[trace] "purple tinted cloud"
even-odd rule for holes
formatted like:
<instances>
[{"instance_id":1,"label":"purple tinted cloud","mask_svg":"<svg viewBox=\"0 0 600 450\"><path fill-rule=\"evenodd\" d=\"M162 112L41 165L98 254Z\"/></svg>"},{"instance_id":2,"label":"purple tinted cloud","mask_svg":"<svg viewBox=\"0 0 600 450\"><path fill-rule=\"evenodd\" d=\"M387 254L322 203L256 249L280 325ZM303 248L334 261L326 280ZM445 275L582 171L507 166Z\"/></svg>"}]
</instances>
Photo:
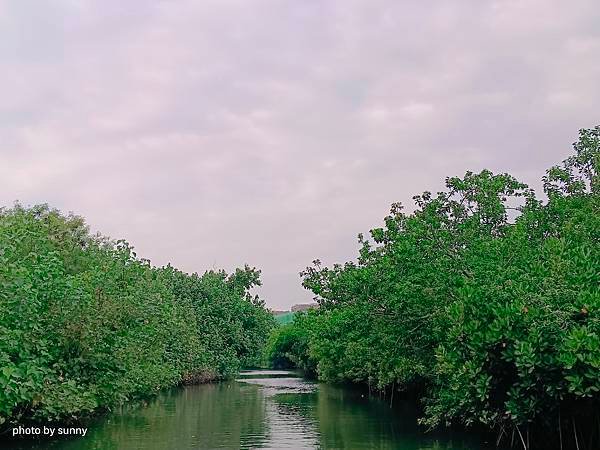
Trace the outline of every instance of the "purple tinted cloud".
<instances>
[{"instance_id":1,"label":"purple tinted cloud","mask_svg":"<svg viewBox=\"0 0 600 450\"><path fill-rule=\"evenodd\" d=\"M228 1L103 1L0 2L0 204L45 202L84 215L94 230L131 241L140 253L160 265L170 262L190 272L249 263L263 269L264 286L260 292L272 307L284 308L311 297L300 286L298 272L318 256L328 264L356 256L356 234L378 225L393 201L408 203L414 193L441 188L444 177L484 168L510 172L536 187L544 169L567 156L578 129L596 124L600 99L600 11L594 1L557 2L535 1L369 1Z\"/></svg>"}]
</instances>

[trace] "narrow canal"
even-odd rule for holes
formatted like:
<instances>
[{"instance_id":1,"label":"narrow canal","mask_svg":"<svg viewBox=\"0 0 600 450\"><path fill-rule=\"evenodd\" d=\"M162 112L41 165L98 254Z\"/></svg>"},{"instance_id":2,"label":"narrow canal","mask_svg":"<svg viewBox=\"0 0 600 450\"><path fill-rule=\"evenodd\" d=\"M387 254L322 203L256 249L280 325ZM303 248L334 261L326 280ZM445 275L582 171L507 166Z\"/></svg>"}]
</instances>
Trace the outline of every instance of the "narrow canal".
<instances>
[{"instance_id":1,"label":"narrow canal","mask_svg":"<svg viewBox=\"0 0 600 450\"><path fill-rule=\"evenodd\" d=\"M493 444L484 444L479 438L467 434L425 433L417 427L415 411L411 405L400 404L391 409L388 403L354 390L308 381L291 372L269 370L243 372L237 380L213 384L190 386L163 393L146 405L134 407L128 407L104 417L91 424L85 437L34 444L26 443L13 449L94 450L135 450L226 449L332 449L477 450L494 448Z\"/></svg>"}]
</instances>

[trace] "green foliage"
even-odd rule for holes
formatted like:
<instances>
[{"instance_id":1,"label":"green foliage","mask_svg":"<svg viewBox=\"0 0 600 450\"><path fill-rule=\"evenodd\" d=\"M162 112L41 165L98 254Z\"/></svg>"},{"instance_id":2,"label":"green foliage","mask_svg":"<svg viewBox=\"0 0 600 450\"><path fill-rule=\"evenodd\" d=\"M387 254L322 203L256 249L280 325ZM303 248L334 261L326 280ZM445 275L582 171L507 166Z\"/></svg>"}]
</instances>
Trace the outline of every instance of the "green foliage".
<instances>
[{"instance_id":1,"label":"green foliage","mask_svg":"<svg viewBox=\"0 0 600 450\"><path fill-rule=\"evenodd\" d=\"M274 368L284 369L285 368L299 368L309 375L315 374L315 366L312 358L308 351L309 336L311 323L311 317L315 317L313 312L310 311L306 312L298 312L293 315L293 322L278 326L273 330L265 348L266 359L269 365Z\"/></svg>"},{"instance_id":2,"label":"green foliage","mask_svg":"<svg viewBox=\"0 0 600 450\"><path fill-rule=\"evenodd\" d=\"M223 271L189 275L169 267L154 269L147 260L138 258L131 247L124 241L113 242L104 237L91 235L82 218L72 215L66 216L44 205L27 208L17 205L11 209L0 210L0 423L21 420L68 420L142 396L150 395L165 387L188 381L229 376L242 367L256 364L274 321L260 300L250 296L249 289L259 283L259 272L246 266L229 276Z\"/></svg>"},{"instance_id":3,"label":"green foliage","mask_svg":"<svg viewBox=\"0 0 600 450\"><path fill-rule=\"evenodd\" d=\"M357 261L325 268L317 261L303 272L303 285L314 292L320 305L318 312L288 328L280 329L274 340L283 342L276 353L293 362L309 354L321 380L362 382L381 389L392 388L419 393L426 403L424 423L430 426L457 423L465 425L483 424L500 430L525 425L549 426L546 422L570 415L573 420L583 420L599 409L600 373L600 252L600 204L598 170L600 163L600 127L581 131L574 154L561 165L549 169L543 180L547 201L538 200L532 190L508 174L495 175L486 170L446 180L446 190L435 195L429 192L415 197L416 209L412 214L405 214L401 205L394 204L383 228L371 230L371 241L359 235L361 249Z\"/></svg>"}]
</instances>

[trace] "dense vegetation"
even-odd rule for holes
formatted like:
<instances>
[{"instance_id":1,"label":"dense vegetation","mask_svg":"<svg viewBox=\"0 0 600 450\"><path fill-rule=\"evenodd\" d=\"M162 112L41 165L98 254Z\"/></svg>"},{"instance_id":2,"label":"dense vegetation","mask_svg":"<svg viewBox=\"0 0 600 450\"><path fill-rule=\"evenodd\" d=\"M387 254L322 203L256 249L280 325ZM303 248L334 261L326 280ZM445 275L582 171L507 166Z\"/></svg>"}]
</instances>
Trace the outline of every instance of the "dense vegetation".
<instances>
[{"instance_id":1,"label":"dense vegetation","mask_svg":"<svg viewBox=\"0 0 600 450\"><path fill-rule=\"evenodd\" d=\"M534 191L508 174L496 175L486 170L446 180L446 190L435 195L429 192L414 197L416 208L412 214L405 214L401 205L394 204L384 226L370 231L371 240L359 236L361 247L357 261L326 268L316 262L303 273L303 285L314 292L321 308L297 316L293 323L276 329L267 344L271 363L277 367L296 365L328 381L364 383L391 396L401 391L420 397L424 406L423 423L433 428L440 425L482 426L497 430L498 440L525 447L600 448L600 127L581 131L574 154L558 166L549 169L543 179L545 198L539 200Z\"/></svg>"},{"instance_id":2,"label":"dense vegetation","mask_svg":"<svg viewBox=\"0 0 600 450\"><path fill-rule=\"evenodd\" d=\"M274 321L260 299L249 294L249 289L260 283L258 271L245 267L229 275L222 271L210 271L202 275L189 275L171 267L155 268L146 260L138 258L125 241L114 242L101 236L91 234L81 217L62 214L45 206L27 208L17 205L13 208L0 210L0 428L16 421L72 420L179 383L204 381L230 376L244 366L259 364L263 346Z\"/></svg>"}]
</instances>

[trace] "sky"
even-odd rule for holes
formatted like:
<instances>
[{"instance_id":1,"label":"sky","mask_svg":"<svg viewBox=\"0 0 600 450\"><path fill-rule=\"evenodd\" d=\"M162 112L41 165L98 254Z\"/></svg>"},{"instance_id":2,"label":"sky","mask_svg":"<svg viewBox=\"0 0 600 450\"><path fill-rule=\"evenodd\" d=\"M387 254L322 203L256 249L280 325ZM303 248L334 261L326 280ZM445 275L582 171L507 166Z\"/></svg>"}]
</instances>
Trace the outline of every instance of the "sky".
<instances>
[{"instance_id":1,"label":"sky","mask_svg":"<svg viewBox=\"0 0 600 450\"><path fill-rule=\"evenodd\" d=\"M600 124L600 10L596 0L448 1L185 0L169 1L128 0L0 1L0 206L43 203L84 216L93 231L132 242L138 254L161 266L169 262L187 272L252 265L262 269L263 285L258 292L271 308L284 309L313 297L301 287L299 272L318 257L326 264L351 260L357 256L357 234L380 226L392 202L403 202L410 212L413 194L443 189L444 178L487 168L495 172L507 172L537 188L545 169L567 157L579 129Z\"/></svg>"}]
</instances>

